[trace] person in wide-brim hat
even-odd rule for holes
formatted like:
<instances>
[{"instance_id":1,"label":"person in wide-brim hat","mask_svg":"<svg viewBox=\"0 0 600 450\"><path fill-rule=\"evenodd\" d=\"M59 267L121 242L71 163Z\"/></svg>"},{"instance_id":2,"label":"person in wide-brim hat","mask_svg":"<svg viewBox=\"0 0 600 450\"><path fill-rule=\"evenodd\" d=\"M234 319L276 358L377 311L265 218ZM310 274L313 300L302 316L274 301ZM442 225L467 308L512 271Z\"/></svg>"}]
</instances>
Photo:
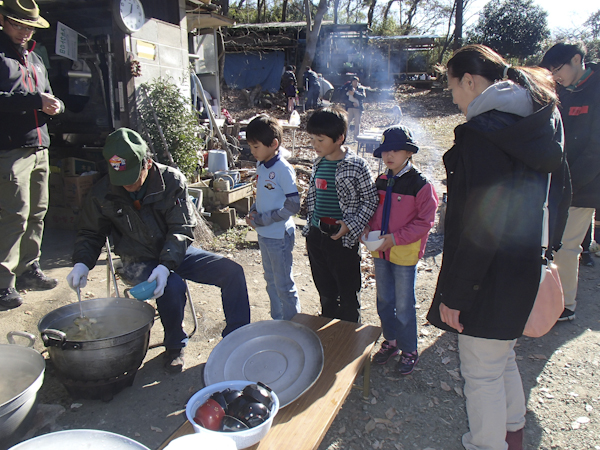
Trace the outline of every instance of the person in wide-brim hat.
<instances>
[{"instance_id":1,"label":"person in wide-brim hat","mask_svg":"<svg viewBox=\"0 0 600 450\"><path fill-rule=\"evenodd\" d=\"M14 21L27 26L38 28L48 28L50 25L44 18L40 16L39 8L34 0L5 0L0 3L0 14Z\"/></svg>"}]
</instances>

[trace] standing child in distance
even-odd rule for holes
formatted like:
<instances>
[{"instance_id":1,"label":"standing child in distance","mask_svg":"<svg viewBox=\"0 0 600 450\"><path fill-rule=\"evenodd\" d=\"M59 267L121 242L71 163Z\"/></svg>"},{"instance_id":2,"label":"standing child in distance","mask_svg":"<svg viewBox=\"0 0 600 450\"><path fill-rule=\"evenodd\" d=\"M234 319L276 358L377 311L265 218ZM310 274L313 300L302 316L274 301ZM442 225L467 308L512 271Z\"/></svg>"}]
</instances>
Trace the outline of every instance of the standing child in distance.
<instances>
[{"instance_id":1,"label":"standing child in distance","mask_svg":"<svg viewBox=\"0 0 600 450\"><path fill-rule=\"evenodd\" d=\"M282 77L282 87L287 100L287 108L288 114L295 110L296 103L297 97L297 82L293 66L288 65Z\"/></svg>"},{"instance_id":2,"label":"standing child in distance","mask_svg":"<svg viewBox=\"0 0 600 450\"><path fill-rule=\"evenodd\" d=\"M379 196L379 206L364 231L364 237L372 230L381 230L380 238L384 241L377 251L373 252L377 292L377 308L383 330L384 340L379 351L374 355L373 360L376 364L385 364L392 357L402 351L398 369L401 375L411 374L418 360L415 286L417 262L424 254L429 232L434 224L438 201L437 195L433 186L411 163L412 155L418 152L419 148L414 142L410 130L402 126L388 128L384 133L382 143L374 152L373 156L382 158L388 170L376 179L376 186Z\"/></svg>"},{"instance_id":3,"label":"standing child in distance","mask_svg":"<svg viewBox=\"0 0 600 450\"><path fill-rule=\"evenodd\" d=\"M247 224L256 229L261 253L267 289L271 305L271 318L278 320L289 320L301 310L296 286L292 275L293 251L295 236L295 226L292 216L300 210L300 199L295 180L295 170L280 154L279 149L282 138L283 131L277 120L266 115L260 115L249 123L246 130L246 138L253 155L257 160L257 185L256 202L252 207L246 220Z\"/></svg>"},{"instance_id":4,"label":"standing child in distance","mask_svg":"<svg viewBox=\"0 0 600 450\"><path fill-rule=\"evenodd\" d=\"M314 164L306 200L307 208L307 224L303 230L314 282L319 293L323 316L354 322L360 321L360 305L359 296L361 285L359 238L369 220L377 208L377 194L368 163L343 145L348 127L346 112L339 108L323 108L316 111L308 120L307 129L314 149L318 157Z\"/></svg>"}]
</instances>

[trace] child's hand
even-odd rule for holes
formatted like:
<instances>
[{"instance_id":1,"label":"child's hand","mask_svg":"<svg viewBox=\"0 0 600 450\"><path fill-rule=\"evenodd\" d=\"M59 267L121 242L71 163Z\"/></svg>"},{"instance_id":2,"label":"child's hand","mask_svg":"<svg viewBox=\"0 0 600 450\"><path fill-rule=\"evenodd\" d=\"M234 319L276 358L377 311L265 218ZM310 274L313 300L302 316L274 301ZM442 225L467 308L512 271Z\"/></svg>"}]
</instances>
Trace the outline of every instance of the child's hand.
<instances>
[{"instance_id":1,"label":"child's hand","mask_svg":"<svg viewBox=\"0 0 600 450\"><path fill-rule=\"evenodd\" d=\"M336 240L340 239L342 236L346 235L349 231L349 229L345 223L342 220L338 220L335 222L341 225L340 231L336 234L331 236L331 239Z\"/></svg>"},{"instance_id":2,"label":"child's hand","mask_svg":"<svg viewBox=\"0 0 600 450\"><path fill-rule=\"evenodd\" d=\"M369 232L370 234L371 229L369 225L366 225L363 232L360 237L360 241L364 243L364 240L366 240L368 236Z\"/></svg>"},{"instance_id":3,"label":"child's hand","mask_svg":"<svg viewBox=\"0 0 600 450\"><path fill-rule=\"evenodd\" d=\"M384 239L384 243L377 249L377 251L382 252L384 252L388 250L394 246L394 241L392 235L393 234L385 234L387 235L380 236L379 240L380 239Z\"/></svg>"},{"instance_id":4,"label":"child's hand","mask_svg":"<svg viewBox=\"0 0 600 450\"><path fill-rule=\"evenodd\" d=\"M255 211L251 211L245 218L245 222L246 220L247 225L253 228L256 228L256 226L253 221L254 219Z\"/></svg>"}]
</instances>

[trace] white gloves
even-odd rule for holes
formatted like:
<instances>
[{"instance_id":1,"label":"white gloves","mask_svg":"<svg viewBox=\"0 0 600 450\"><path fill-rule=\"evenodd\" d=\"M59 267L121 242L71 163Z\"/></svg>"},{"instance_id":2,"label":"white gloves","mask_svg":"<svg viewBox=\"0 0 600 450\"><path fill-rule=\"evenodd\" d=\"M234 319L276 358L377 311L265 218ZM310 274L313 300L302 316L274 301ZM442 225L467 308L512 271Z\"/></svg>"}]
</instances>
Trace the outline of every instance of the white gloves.
<instances>
[{"instance_id":1,"label":"white gloves","mask_svg":"<svg viewBox=\"0 0 600 450\"><path fill-rule=\"evenodd\" d=\"M71 271L67 277L67 281L70 287L75 291L78 287L83 289L87 284L87 277L89 273L89 269L85 264L81 263L76 263Z\"/></svg>"},{"instance_id":2,"label":"white gloves","mask_svg":"<svg viewBox=\"0 0 600 450\"><path fill-rule=\"evenodd\" d=\"M162 296L167 283L167 280L170 274L170 270L166 266L162 265L158 265L152 272L149 277L147 281L150 282L156 280L157 286L153 294L153 298L158 298Z\"/></svg>"}]
</instances>

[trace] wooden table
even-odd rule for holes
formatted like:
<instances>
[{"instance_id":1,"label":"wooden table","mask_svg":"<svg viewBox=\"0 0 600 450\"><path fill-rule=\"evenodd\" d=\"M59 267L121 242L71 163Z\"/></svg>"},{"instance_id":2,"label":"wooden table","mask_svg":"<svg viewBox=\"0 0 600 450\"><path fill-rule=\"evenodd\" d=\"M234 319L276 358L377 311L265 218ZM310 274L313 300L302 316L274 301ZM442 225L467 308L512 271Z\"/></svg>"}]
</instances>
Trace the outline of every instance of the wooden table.
<instances>
[{"instance_id":1,"label":"wooden table","mask_svg":"<svg viewBox=\"0 0 600 450\"><path fill-rule=\"evenodd\" d=\"M249 448L253 450L313 450L318 447L352 388L355 379L363 366L365 370L363 393L368 395L370 367L370 354L373 346L381 334L381 327L365 325L298 313L291 321L305 325L315 331L321 340L324 352L324 365L322 373L314 385L295 401L279 411L268 434L257 444ZM180 436L193 433L193 426L187 421L172 434L157 450L162 449L172 440Z\"/></svg>"}]
</instances>

